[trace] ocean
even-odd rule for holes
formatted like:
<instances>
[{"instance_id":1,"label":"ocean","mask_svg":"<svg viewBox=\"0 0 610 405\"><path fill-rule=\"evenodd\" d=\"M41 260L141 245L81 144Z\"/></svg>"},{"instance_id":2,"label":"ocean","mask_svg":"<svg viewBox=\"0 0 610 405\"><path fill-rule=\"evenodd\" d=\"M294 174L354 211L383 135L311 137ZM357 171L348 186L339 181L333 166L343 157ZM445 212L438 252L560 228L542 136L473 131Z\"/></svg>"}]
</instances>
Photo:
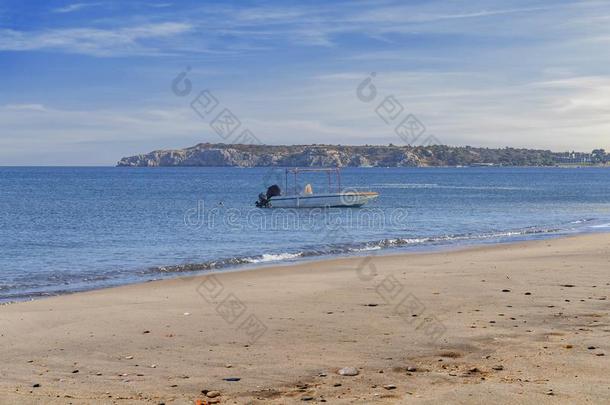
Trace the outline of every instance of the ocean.
<instances>
[{"instance_id":1,"label":"ocean","mask_svg":"<svg viewBox=\"0 0 610 405\"><path fill-rule=\"evenodd\" d=\"M546 238L572 234L610 231L610 170L602 168L563 169L559 168L347 168L341 171L343 187L369 188L382 194L376 202L362 208L316 210L257 209L253 206L258 194L274 182L284 188L283 169L257 168L174 168L0 167L0 302L14 301L170 277L269 264L345 255L382 254L402 251L443 249L468 245ZM316 193L328 186L325 175L311 174L302 177L298 187L311 182Z\"/></svg>"}]
</instances>

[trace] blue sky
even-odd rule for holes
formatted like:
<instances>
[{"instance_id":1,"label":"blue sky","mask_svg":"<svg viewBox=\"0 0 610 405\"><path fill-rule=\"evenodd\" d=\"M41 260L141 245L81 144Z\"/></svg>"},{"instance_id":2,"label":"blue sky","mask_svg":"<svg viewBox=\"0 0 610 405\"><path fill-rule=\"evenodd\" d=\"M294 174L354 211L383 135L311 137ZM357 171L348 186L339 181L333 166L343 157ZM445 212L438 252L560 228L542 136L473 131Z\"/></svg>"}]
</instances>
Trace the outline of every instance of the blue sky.
<instances>
[{"instance_id":1,"label":"blue sky","mask_svg":"<svg viewBox=\"0 0 610 405\"><path fill-rule=\"evenodd\" d=\"M0 0L0 165L113 165L119 158L156 149L186 147L201 142L222 141L205 120L191 110L190 101L201 90L208 89L264 143L279 144L311 143L374 144L402 143L390 127L376 115L374 103L365 103L356 98L356 86L373 71L380 98L391 95L425 124L428 132L447 144L499 147L519 146L561 150L590 150L596 147L610 148L610 1L522 1L250 1L54 1ZM193 94L181 98L171 92L171 83L188 65Z\"/></svg>"}]
</instances>

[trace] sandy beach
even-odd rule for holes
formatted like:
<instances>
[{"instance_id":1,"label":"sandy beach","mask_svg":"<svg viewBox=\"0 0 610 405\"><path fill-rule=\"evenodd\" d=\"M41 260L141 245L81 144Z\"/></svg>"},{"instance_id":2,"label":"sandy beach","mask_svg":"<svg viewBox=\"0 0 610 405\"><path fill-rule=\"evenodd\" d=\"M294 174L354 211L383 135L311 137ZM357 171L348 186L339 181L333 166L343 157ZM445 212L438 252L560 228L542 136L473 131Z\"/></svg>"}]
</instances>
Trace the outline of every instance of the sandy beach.
<instances>
[{"instance_id":1,"label":"sandy beach","mask_svg":"<svg viewBox=\"0 0 610 405\"><path fill-rule=\"evenodd\" d=\"M610 301L610 233L481 247L446 252L346 258L153 282L0 306L0 403L5 404L162 404L224 403L229 404L342 403L608 403L610 399Z\"/></svg>"}]
</instances>

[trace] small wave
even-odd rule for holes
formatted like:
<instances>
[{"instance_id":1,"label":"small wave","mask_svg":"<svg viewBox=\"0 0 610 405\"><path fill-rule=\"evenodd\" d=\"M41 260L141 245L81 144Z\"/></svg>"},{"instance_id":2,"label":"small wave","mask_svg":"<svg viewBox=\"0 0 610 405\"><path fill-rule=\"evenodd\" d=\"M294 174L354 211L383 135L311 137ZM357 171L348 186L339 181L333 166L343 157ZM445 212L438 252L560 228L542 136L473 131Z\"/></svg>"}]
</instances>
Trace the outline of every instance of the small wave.
<instances>
[{"instance_id":1,"label":"small wave","mask_svg":"<svg viewBox=\"0 0 610 405\"><path fill-rule=\"evenodd\" d=\"M380 246L365 246L367 247L357 248L353 248L352 251L355 252L362 252L378 250L382 249L382 247Z\"/></svg>"},{"instance_id":2,"label":"small wave","mask_svg":"<svg viewBox=\"0 0 610 405\"><path fill-rule=\"evenodd\" d=\"M224 259L198 263L189 263L176 265L151 267L144 272L146 273L170 273L193 272L211 270L251 263L251 258L245 257L234 257Z\"/></svg>"},{"instance_id":3,"label":"small wave","mask_svg":"<svg viewBox=\"0 0 610 405\"><path fill-rule=\"evenodd\" d=\"M421 238L401 238L385 239L374 242L367 242L365 248L352 248L347 251L354 251L375 250L394 247L398 247L411 245L434 244L458 241L473 241L491 239L497 239L531 235L553 233L561 231L555 228L551 229L533 229L517 230L513 231L497 232L485 234L467 234L447 235L435 237Z\"/></svg>"},{"instance_id":4,"label":"small wave","mask_svg":"<svg viewBox=\"0 0 610 405\"><path fill-rule=\"evenodd\" d=\"M584 218L586 219L582 219L570 222L570 224L581 224L590 222L595 221L595 218Z\"/></svg>"},{"instance_id":5,"label":"small wave","mask_svg":"<svg viewBox=\"0 0 610 405\"><path fill-rule=\"evenodd\" d=\"M610 223L606 224L602 224L596 225L592 225L591 228L601 229L604 228L610 228Z\"/></svg>"},{"instance_id":6,"label":"small wave","mask_svg":"<svg viewBox=\"0 0 610 405\"><path fill-rule=\"evenodd\" d=\"M208 271L243 265L287 261L303 258L364 253L384 249L429 244L436 245L462 241L470 241L511 238L515 237L558 232L562 230L555 228L549 229L529 228L525 229L499 232L493 232L485 234L466 234L446 235L434 237L412 238L388 238L374 241L349 243L339 243L328 245L323 248L312 248L292 253L286 252L274 254L270 253L252 257L252 256L235 257L199 263L191 263L168 266L161 266L149 268L145 273L175 273Z\"/></svg>"},{"instance_id":7,"label":"small wave","mask_svg":"<svg viewBox=\"0 0 610 405\"><path fill-rule=\"evenodd\" d=\"M199 263L189 263L177 265L163 266L157 266L148 269L145 273L169 273L192 272L220 269L242 265L272 262L277 261L286 261L298 258L303 256L303 252L289 253L270 254L264 254L252 257L248 256L227 258L223 259Z\"/></svg>"},{"instance_id":8,"label":"small wave","mask_svg":"<svg viewBox=\"0 0 610 405\"><path fill-rule=\"evenodd\" d=\"M259 258L251 258L248 260L252 263L260 263L278 261L295 259L302 256L302 253L281 253L279 254L264 254Z\"/></svg>"}]
</instances>

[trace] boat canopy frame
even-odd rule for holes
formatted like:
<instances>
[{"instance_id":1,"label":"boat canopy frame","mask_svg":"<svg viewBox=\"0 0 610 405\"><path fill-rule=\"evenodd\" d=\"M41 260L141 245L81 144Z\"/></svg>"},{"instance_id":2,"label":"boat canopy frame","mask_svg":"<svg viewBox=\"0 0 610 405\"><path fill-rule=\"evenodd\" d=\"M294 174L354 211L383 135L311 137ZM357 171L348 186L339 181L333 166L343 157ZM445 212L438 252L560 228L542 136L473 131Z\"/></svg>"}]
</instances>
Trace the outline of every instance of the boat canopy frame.
<instances>
[{"instance_id":1,"label":"boat canopy frame","mask_svg":"<svg viewBox=\"0 0 610 405\"><path fill-rule=\"evenodd\" d=\"M294 195L298 196L299 194L297 189L298 181L298 174L301 173L312 172L316 172L327 173L328 181L328 193L333 193L333 183L332 179L334 173L335 181L336 192L341 192L341 177L340 168L337 167L333 168L285 168L285 189L287 193L289 189L289 182L288 180L291 173L294 177L294 185L293 183L294 191Z\"/></svg>"}]
</instances>

